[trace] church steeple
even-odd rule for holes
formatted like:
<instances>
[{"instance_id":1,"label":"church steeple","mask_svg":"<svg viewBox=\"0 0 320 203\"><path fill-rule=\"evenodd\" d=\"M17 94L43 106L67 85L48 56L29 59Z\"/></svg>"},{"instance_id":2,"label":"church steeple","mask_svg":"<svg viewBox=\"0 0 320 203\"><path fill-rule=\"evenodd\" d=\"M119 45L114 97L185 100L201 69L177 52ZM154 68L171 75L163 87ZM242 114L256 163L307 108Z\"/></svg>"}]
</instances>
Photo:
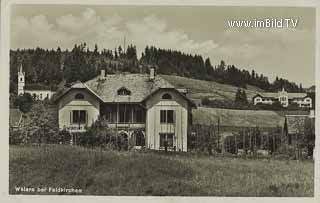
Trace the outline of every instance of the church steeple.
<instances>
[{"instance_id":1,"label":"church steeple","mask_svg":"<svg viewBox=\"0 0 320 203\"><path fill-rule=\"evenodd\" d=\"M21 63L18 73L18 95L20 95L24 94L25 78L25 73L24 73L22 68L22 64Z\"/></svg>"}]
</instances>

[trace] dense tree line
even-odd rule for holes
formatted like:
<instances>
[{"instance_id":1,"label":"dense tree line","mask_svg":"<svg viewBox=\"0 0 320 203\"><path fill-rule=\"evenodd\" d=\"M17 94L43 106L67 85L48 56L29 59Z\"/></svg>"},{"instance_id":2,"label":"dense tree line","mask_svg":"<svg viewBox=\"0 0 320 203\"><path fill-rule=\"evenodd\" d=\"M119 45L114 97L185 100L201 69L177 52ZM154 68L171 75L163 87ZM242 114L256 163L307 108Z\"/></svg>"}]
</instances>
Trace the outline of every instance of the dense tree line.
<instances>
[{"instance_id":1,"label":"dense tree line","mask_svg":"<svg viewBox=\"0 0 320 203\"><path fill-rule=\"evenodd\" d=\"M262 74L258 74L252 69L251 73L247 70L242 70L233 65L227 65L223 60L217 65L213 67L209 58L203 59L202 55L196 55L186 54L179 51L160 49L153 46L149 47L147 46L142 54L140 61L143 64L150 64L158 67L158 72L164 74L171 74L188 77L205 80L211 80L244 88L248 85L252 85L268 91L277 91L283 88L290 92L302 92L304 91L301 84L299 86L295 83L282 78L276 77L276 80L272 84L268 78Z\"/></svg>"},{"instance_id":2,"label":"dense tree line","mask_svg":"<svg viewBox=\"0 0 320 203\"><path fill-rule=\"evenodd\" d=\"M248 85L253 85L268 91L277 91L284 87L290 92L302 92L303 88L294 83L282 78L277 77L275 81L271 83L265 75L259 74L254 71L242 70L233 65L226 64L223 60L217 65L213 66L208 58L204 59L201 55L193 55L184 53L179 51L162 49L151 46L147 46L142 53L140 59L138 59L136 47L132 45L127 46L126 49L120 46L114 49L103 49L99 50L97 44L92 51L87 46L85 42L79 45L75 45L72 50L61 50L59 47L55 50L42 49L38 47L34 49L10 50L10 92L15 93L17 88L17 73L21 63L26 74L26 80L28 84L40 84L48 86L55 90L61 84L79 81L85 81L99 74L100 69L106 69L107 73L126 72L136 73L139 72L147 72L150 66L156 67L158 73L176 75L204 80L211 80L244 88Z\"/></svg>"}]
</instances>

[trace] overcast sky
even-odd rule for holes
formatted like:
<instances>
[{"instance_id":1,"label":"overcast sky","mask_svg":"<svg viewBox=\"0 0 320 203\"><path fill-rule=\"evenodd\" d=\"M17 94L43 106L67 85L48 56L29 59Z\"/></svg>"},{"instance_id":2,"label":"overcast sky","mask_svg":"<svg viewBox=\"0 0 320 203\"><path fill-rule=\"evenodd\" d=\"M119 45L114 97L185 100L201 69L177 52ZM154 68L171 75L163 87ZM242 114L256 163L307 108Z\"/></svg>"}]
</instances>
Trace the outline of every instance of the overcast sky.
<instances>
[{"instance_id":1,"label":"overcast sky","mask_svg":"<svg viewBox=\"0 0 320 203\"><path fill-rule=\"evenodd\" d=\"M185 7L161 6L88 6L66 5L14 5L11 11L11 49L40 47L56 49L59 45L62 49L72 49L75 43L86 42L92 50L96 42L100 50L104 48L113 49L123 43L123 37L126 36L126 43L136 45L139 53L148 45L154 45L161 48L181 50L187 53L200 54L211 59L213 65L217 64L223 59L228 64L233 64L242 69L253 70L268 76L272 83L276 75L301 84L307 87L314 84L315 80L315 10L311 8L232 7L194 6ZM264 19L267 18L290 18L299 19L297 28L232 29L227 26L227 20L246 19Z\"/></svg>"}]
</instances>

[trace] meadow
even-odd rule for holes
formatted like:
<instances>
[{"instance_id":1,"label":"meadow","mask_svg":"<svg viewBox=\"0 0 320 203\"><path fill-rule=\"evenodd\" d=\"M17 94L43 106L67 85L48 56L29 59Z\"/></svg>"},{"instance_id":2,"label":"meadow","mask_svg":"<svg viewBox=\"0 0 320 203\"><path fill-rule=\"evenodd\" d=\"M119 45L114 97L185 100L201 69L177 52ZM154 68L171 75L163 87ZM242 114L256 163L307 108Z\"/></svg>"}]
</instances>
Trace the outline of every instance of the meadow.
<instances>
[{"instance_id":1,"label":"meadow","mask_svg":"<svg viewBox=\"0 0 320 203\"><path fill-rule=\"evenodd\" d=\"M82 189L81 195L108 195L139 196L143 195L152 196L267 196L313 196L314 175L314 162L309 160L302 161L265 159L250 159L189 154L167 154L155 152L121 151L81 148L83 147L61 145L45 146L10 146L9 155L9 194L75 194L62 191L54 193L44 192L16 192L15 186L38 188L52 187L69 188L78 188Z\"/></svg>"},{"instance_id":2,"label":"meadow","mask_svg":"<svg viewBox=\"0 0 320 203\"><path fill-rule=\"evenodd\" d=\"M162 77L178 88L187 88L191 93L191 97L194 98L200 99L206 97L208 97L220 100L227 100L234 101L235 95L238 89L238 87L226 84L219 83L214 81L208 81L195 79L184 77L172 75L161 75L161 77ZM261 89L251 85L247 85L246 92L249 101L252 100L252 97L261 92L265 91Z\"/></svg>"}]
</instances>

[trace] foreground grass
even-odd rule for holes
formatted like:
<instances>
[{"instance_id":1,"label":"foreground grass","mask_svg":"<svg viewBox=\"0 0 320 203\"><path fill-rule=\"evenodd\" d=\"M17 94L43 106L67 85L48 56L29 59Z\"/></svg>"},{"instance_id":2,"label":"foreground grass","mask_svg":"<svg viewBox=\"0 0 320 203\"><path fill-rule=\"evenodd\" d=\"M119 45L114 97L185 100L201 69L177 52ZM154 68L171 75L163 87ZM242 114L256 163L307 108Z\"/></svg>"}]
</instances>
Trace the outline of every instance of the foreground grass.
<instances>
[{"instance_id":1,"label":"foreground grass","mask_svg":"<svg viewBox=\"0 0 320 203\"><path fill-rule=\"evenodd\" d=\"M21 194L15 191L15 186L38 187L82 188L82 195L160 195L213 196L313 196L313 176L314 165L312 161L305 161L301 162L293 161L265 160L249 160L229 158L199 157L192 155L165 155L153 153L123 152L92 150L78 147L62 146L26 147L10 146L10 159L9 194ZM56 193L41 193L45 194L58 194ZM21 193L25 194L36 194L34 193Z\"/></svg>"}]
</instances>

